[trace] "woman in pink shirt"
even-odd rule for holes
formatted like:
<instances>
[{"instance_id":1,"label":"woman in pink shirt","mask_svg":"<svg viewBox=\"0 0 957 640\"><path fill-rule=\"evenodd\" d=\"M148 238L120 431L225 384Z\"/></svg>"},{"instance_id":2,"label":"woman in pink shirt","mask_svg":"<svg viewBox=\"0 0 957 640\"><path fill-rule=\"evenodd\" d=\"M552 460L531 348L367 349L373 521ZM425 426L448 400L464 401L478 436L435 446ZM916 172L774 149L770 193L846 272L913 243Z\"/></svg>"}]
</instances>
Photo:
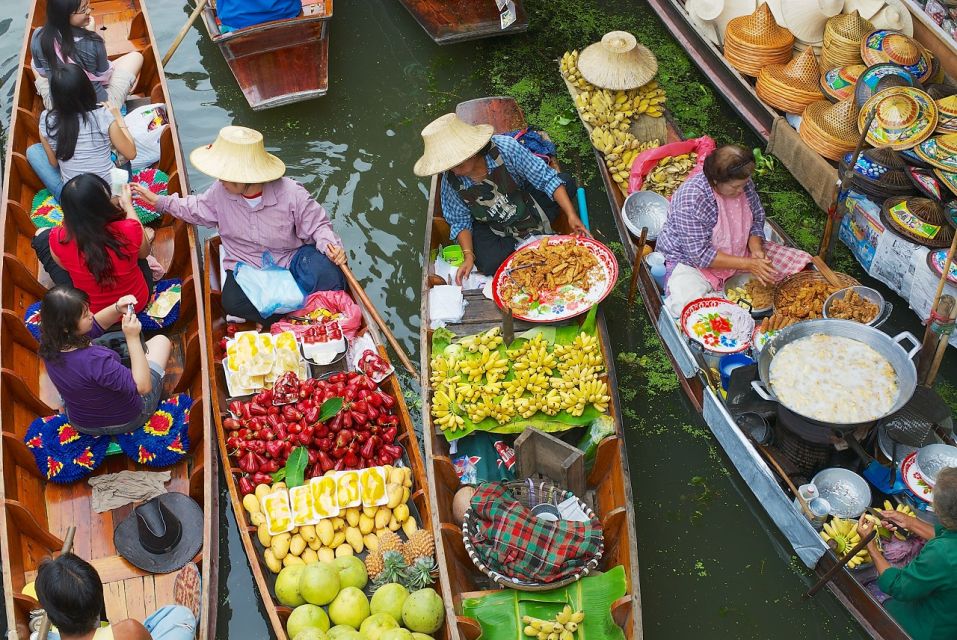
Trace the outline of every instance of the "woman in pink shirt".
<instances>
[{"instance_id":1,"label":"woman in pink shirt","mask_svg":"<svg viewBox=\"0 0 957 640\"><path fill-rule=\"evenodd\" d=\"M299 183L283 177L285 166L280 159L265 151L262 134L246 127L229 126L222 129L214 143L194 150L189 157L195 168L218 180L205 192L196 196L159 196L134 184L134 192L164 212L190 223L218 229L224 251L223 262L226 274L222 292L222 306L228 314L267 325L278 320L279 316L263 318L235 280L233 270L239 261L261 269L263 255L267 250L279 266L289 269L304 294L322 290L341 290L345 288L344 277L339 267L347 262L345 252L326 212Z\"/></svg>"}]
</instances>

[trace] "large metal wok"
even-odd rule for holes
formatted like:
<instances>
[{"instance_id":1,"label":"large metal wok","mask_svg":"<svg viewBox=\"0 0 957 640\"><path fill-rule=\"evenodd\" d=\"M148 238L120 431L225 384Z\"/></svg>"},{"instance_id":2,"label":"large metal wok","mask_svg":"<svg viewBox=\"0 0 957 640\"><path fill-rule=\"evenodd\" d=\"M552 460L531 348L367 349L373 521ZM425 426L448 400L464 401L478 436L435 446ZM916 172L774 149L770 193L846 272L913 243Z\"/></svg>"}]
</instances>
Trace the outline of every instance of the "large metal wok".
<instances>
[{"instance_id":1,"label":"large metal wok","mask_svg":"<svg viewBox=\"0 0 957 640\"><path fill-rule=\"evenodd\" d=\"M758 372L761 380L752 381L752 388L765 400L780 402L771 390L769 368L776 353L787 344L808 336L820 334L847 338L859 341L871 347L888 361L896 374L899 392L893 407L884 416L877 416L875 420L894 414L908 402L916 387L916 369L912 359L922 344L909 332L902 332L892 338L878 329L852 321L835 319L817 319L794 324L780 331L761 352L758 358ZM826 422L808 417L782 402L785 407L810 422L842 432L852 431L867 423L848 423ZM909 352L904 350L900 343L906 339L914 345ZM834 371L833 380L839 380L842 372Z\"/></svg>"}]
</instances>

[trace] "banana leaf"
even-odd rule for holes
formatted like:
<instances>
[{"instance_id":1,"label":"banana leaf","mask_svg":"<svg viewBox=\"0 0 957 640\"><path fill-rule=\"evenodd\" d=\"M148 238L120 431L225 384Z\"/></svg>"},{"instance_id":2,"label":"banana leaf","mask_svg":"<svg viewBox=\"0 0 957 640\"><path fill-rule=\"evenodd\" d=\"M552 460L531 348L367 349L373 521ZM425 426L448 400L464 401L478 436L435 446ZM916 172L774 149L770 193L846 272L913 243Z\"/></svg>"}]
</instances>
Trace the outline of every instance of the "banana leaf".
<instances>
[{"instance_id":1,"label":"banana leaf","mask_svg":"<svg viewBox=\"0 0 957 640\"><path fill-rule=\"evenodd\" d=\"M463 615L477 620L483 629L479 640L528 640L523 631L525 626L521 618L526 615L547 620L553 619L568 603L575 611L585 611L585 617L576 634L576 640L625 640L624 632L615 623L611 613L611 605L626 593L626 580L623 566L617 566L606 573L586 577L568 586L544 592L529 592L506 589L478 598L467 598L462 602Z\"/></svg>"}]
</instances>

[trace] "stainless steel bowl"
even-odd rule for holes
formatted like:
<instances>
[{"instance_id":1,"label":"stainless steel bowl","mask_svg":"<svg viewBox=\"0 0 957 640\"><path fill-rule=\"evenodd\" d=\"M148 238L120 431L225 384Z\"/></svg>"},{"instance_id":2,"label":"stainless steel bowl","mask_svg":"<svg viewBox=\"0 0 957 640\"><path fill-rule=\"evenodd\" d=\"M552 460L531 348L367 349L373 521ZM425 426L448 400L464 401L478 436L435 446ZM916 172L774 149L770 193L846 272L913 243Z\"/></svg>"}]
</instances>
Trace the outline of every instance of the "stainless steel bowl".
<instances>
[{"instance_id":1,"label":"stainless steel bowl","mask_svg":"<svg viewBox=\"0 0 957 640\"><path fill-rule=\"evenodd\" d=\"M728 293L731 289L742 287L754 277L751 273L739 273L727 279L724 285L724 294L726 298ZM761 315L767 313L773 309L773 303L765 307L751 307L751 311L752 315Z\"/></svg>"},{"instance_id":2,"label":"stainless steel bowl","mask_svg":"<svg viewBox=\"0 0 957 640\"><path fill-rule=\"evenodd\" d=\"M824 318L829 319L836 319L829 316L829 311L834 301L844 298L849 292L854 291L862 298L876 305L878 309L876 316L867 323L862 323L876 328L881 326L889 317L893 309L893 305L885 301L882 295L875 289L861 285L857 285L841 289L833 293L825 300L822 313Z\"/></svg>"},{"instance_id":3,"label":"stainless steel bowl","mask_svg":"<svg viewBox=\"0 0 957 640\"><path fill-rule=\"evenodd\" d=\"M957 447L945 444L930 444L919 449L916 458L917 469L926 482L931 486L935 486L937 477L944 468L957 467Z\"/></svg>"},{"instance_id":4,"label":"stainless steel bowl","mask_svg":"<svg viewBox=\"0 0 957 640\"><path fill-rule=\"evenodd\" d=\"M867 481L859 475L847 469L835 467L822 470L812 478L811 483L817 487L820 496L828 501L831 507L830 514L836 516L844 518L858 518L871 503L871 492Z\"/></svg>"},{"instance_id":5,"label":"stainless steel bowl","mask_svg":"<svg viewBox=\"0 0 957 640\"><path fill-rule=\"evenodd\" d=\"M669 206L668 200L659 194L649 191L637 191L630 194L626 199L623 205L623 219L628 230L636 237L640 237L643 228L647 227L647 239L652 240L656 239L664 225L666 219Z\"/></svg>"}]
</instances>

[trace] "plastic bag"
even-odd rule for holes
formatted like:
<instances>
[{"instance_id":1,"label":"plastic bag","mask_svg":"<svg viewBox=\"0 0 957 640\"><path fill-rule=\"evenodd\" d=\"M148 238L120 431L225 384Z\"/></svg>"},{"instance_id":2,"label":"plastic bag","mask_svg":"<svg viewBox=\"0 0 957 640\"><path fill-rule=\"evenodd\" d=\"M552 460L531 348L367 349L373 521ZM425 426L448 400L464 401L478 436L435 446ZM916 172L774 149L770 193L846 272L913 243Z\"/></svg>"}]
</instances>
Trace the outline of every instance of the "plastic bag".
<instances>
[{"instance_id":1,"label":"plastic bag","mask_svg":"<svg viewBox=\"0 0 957 640\"><path fill-rule=\"evenodd\" d=\"M301 307L292 311L289 315L303 317L319 309L324 309L334 314L342 314L338 321L344 336L350 340L354 339L362 323L362 311L347 291L317 291L307 297ZM270 327L270 333L276 334L291 330L298 338L310 325L296 324L285 320L281 320Z\"/></svg>"},{"instance_id":2,"label":"plastic bag","mask_svg":"<svg viewBox=\"0 0 957 640\"><path fill-rule=\"evenodd\" d=\"M289 270L276 265L272 255L267 251L262 256L262 268L258 269L244 262L238 262L234 270L234 275L237 283L263 318L279 313L285 313L301 308L305 297Z\"/></svg>"},{"instance_id":3,"label":"plastic bag","mask_svg":"<svg viewBox=\"0 0 957 640\"><path fill-rule=\"evenodd\" d=\"M168 126L169 122L165 104L148 104L137 108L127 114L124 119L135 144L137 152L136 157L131 161L131 165L134 170L148 167L159 161L161 156L160 141L163 132Z\"/></svg>"},{"instance_id":4,"label":"plastic bag","mask_svg":"<svg viewBox=\"0 0 957 640\"><path fill-rule=\"evenodd\" d=\"M690 177L700 171L708 154L715 149L716 145L713 139L707 136L698 138L667 144L644 151L635 157L631 168L629 180L629 194L641 190L645 178L662 158L694 152L698 154L696 164L687 177Z\"/></svg>"},{"instance_id":5,"label":"plastic bag","mask_svg":"<svg viewBox=\"0 0 957 640\"><path fill-rule=\"evenodd\" d=\"M609 415L601 415L590 424L582 438L576 447L584 452L584 459L586 471L590 470L594 462L597 450L600 443L604 438L615 435L616 430L614 421Z\"/></svg>"}]
</instances>

